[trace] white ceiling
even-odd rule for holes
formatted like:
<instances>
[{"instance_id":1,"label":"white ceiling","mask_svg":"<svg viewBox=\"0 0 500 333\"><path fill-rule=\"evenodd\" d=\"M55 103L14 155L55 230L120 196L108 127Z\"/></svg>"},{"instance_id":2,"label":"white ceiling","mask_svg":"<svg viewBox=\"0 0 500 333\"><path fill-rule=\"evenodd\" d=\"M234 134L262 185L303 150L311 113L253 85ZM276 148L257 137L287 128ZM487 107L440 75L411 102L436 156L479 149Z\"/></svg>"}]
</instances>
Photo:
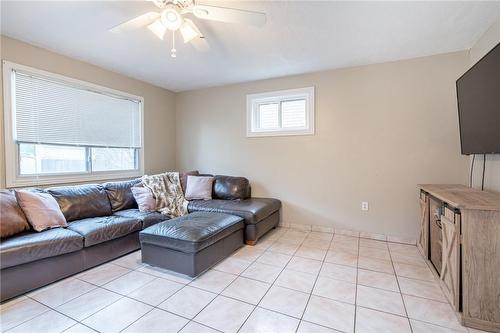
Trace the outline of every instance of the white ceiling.
<instances>
[{"instance_id":1,"label":"white ceiling","mask_svg":"<svg viewBox=\"0 0 500 333\"><path fill-rule=\"evenodd\" d=\"M175 91L179 91L329 69L397 60L467 49L481 36L500 14L500 2L392 2L224 1L198 0L202 3L265 12L267 16L267 24L262 28L194 19L210 43L210 50L204 53L196 51L190 44L177 45L178 57L174 59L170 57L171 40L161 41L145 28L124 34L111 34L108 29L119 23L156 8L150 1L34 1L30 2L1 0L1 33L5 35L139 79Z\"/></svg>"}]
</instances>

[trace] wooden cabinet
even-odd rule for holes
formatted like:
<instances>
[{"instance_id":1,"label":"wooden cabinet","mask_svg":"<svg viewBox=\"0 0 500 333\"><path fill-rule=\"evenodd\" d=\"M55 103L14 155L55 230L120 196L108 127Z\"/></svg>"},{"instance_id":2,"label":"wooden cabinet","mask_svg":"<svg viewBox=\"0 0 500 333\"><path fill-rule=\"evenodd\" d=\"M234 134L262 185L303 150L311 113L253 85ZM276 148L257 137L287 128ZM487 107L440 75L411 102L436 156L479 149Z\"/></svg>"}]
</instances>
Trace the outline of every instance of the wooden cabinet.
<instances>
[{"instance_id":1,"label":"wooden cabinet","mask_svg":"<svg viewBox=\"0 0 500 333\"><path fill-rule=\"evenodd\" d=\"M440 277L442 289L446 297L456 312L460 311L460 226L460 214L458 214L446 207L444 215L441 215L442 237L442 264L440 273Z\"/></svg>"},{"instance_id":2,"label":"wooden cabinet","mask_svg":"<svg viewBox=\"0 0 500 333\"><path fill-rule=\"evenodd\" d=\"M500 194L471 189L462 185L419 185L420 191L420 233L417 244L420 251L431 266L429 259L439 251L433 252L433 247L439 246L440 266L435 273L439 276L441 287L446 297L458 316L463 325L491 332L500 332ZM440 226L440 242L431 242L431 226L432 222ZM441 202L440 217L432 219L435 202Z\"/></svg>"},{"instance_id":3,"label":"wooden cabinet","mask_svg":"<svg viewBox=\"0 0 500 333\"><path fill-rule=\"evenodd\" d=\"M429 254L428 251L429 229L429 197L426 193L422 191L420 195L420 222L419 226L420 228L419 237L417 242L417 246L422 255L427 259Z\"/></svg>"}]
</instances>

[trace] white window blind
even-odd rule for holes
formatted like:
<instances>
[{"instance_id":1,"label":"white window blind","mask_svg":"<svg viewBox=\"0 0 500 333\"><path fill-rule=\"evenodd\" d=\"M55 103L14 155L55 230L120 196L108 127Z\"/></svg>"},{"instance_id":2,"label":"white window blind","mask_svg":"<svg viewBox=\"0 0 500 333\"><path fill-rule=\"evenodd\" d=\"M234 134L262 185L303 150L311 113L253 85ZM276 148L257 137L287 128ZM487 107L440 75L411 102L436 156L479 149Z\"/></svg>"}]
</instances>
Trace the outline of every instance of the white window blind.
<instances>
[{"instance_id":1,"label":"white window blind","mask_svg":"<svg viewBox=\"0 0 500 333\"><path fill-rule=\"evenodd\" d=\"M259 128L264 129L271 129L279 127L279 103L274 103L272 104L263 104L259 105Z\"/></svg>"},{"instance_id":2,"label":"white window blind","mask_svg":"<svg viewBox=\"0 0 500 333\"><path fill-rule=\"evenodd\" d=\"M14 132L15 140L19 142L104 147L129 148L141 148L141 143L141 102L96 92L81 87L36 76L15 70L14 75Z\"/></svg>"},{"instance_id":3,"label":"white window blind","mask_svg":"<svg viewBox=\"0 0 500 333\"><path fill-rule=\"evenodd\" d=\"M281 102L282 118L282 128L304 128L306 125L306 99L299 99L301 100L285 101Z\"/></svg>"}]
</instances>

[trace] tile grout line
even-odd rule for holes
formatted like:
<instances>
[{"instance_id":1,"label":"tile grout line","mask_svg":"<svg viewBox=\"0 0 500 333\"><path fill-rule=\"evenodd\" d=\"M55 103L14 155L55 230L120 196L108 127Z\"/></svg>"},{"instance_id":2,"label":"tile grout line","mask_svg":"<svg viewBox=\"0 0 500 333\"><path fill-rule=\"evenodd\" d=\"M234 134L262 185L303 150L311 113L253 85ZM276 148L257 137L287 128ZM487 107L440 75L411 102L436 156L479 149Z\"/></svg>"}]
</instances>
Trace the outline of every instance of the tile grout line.
<instances>
[{"instance_id":1,"label":"tile grout line","mask_svg":"<svg viewBox=\"0 0 500 333\"><path fill-rule=\"evenodd\" d=\"M98 312L101 311L122 299L127 298L144 304L152 307L152 309L124 328L123 331L131 325L155 309L161 310L187 320L187 323L179 330L181 330L191 322L194 322L203 326L210 327L206 325L198 322L193 319L187 318L177 314L168 311L133 298L127 295L123 295L112 290L107 289L103 286L132 272L135 271L149 275L154 277L151 281L129 292L129 294L145 286L150 283L159 279L183 285L180 289L160 302L160 304L164 302L183 289L188 285L193 288L206 291L206 290L190 285L195 279L192 280L187 283L182 283L163 277L138 270L148 266L142 265L133 269L126 266L116 265L111 260L108 264L128 269L130 271L122 274L107 282L102 286L91 283L74 276L69 278L71 278L88 283L96 287L91 290L58 305L58 307L70 302L76 299L94 291L100 289L109 291L119 296L119 299L107 305L103 308L95 312L81 320L76 320L54 308L50 306L48 306L37 300L25 295L25 297L45 306L49 309L30 319L22 322L8 329L10 330L42 315L52 310L76 322L75 324L65 329L65 331L79 324L89 327L81 322ZM308 238L309 232L301 231L306 235L299 244L296 249L292 254L284 254L290 257L280 271L276 278L268 285L270 285L268 289L257 305L229 296L222 295L222 293L240 277L256 281L263 282L259 280L241 275L244 272L263 255L267 252L274 253L280 253L271 249L274 243L279 242L279 240L283 238L288 231L276 238L268 239L272 243L265 248L255 248L258 250L263 250L261 254L257 256L252 260L237 258L238 259L249 262L249 264L244 270L237 274L217 270L214 265L212 269L227 274L235 275L237 277L217 294L210 292L216 295L213 300L209 303L192 318L194 318L201 312L219 296L226 297L250 305L254 307L243 323L240 327L239 330L244 326L257 307L262 308L259 305L272 287L277 285L275 283L279 277L288 266L293 258L304 258L310 260L319 260L308 257L301 257L296 255L297 251L303 246L307 239L314 239L312 238ZM300 327L300 322L302 321L309 322L306 320L302 320L310 300L320 274L324 264L327 262L326 259L328 252L332 250L334 239L329 242L329 247L326 252L321 261L321 266L316 276L312 289L309 293L309 297L296 330ZM358 239L358 254L357 258L359 258L359 253L361 245L360 237L346 236L347 237ZM356 294L357 292L357 287L359 283L358 275L359 271L359 265L356 266ZM270 309L265 309L275 313L277 313L292 318L296 319L298 318ZM399 276L395 274L400 295L403 296L399 283ZM392 256L393 252L389 251L391 265L395 271L394 263ZM325 250L324 248L311 246L307 246L305 247L313 248L317 250ZM416 279L407 277L408 279L418 281L431 282L424 280ZM287 289L302 292L285 286L278 286ZM394 315L394 314L379 310L373 308L373 310ZM333 299L335 301L353 305L351 303ZM333 263L337 265L353 268L352 266ZM427 299L429 298L413 295L413 297ZM406 308L405 309L406 317L400 316L409 319ZM446 327L439 325L433 323L428 323L440 327ZM332 298L317 295L319 297L328 299ZM374 287L367 287L384 290L386 289ZM276 267L276 266L262 263L260 264ZM358 306L356 300L355 301L355 310ZM427 322L419 320L415 320L420 322L427 323ZM376 247L370 247L374 249L380 249ZM286 242L281 242L285 244L291 244ZM324 239L318 238L319 241ZM388 242L380 241L385 243L388 244ZM419 265L411 265L414 266L421 266ZM403 301L403 305L405 306L404 300ZM291 270L295 271L297 270L291 269ZM361 306L359 306L365 308L367 307ZM321 326L326 327L325 326L318 324ZM378 272L383 274L383 272ZM336 280L335 278L331 278ZM410 327L412 329L411 324Z\"/></svg>"},{"instance_id":2,"label":"tile grout line","mask_svg":"<svg viewBox=\"0 0 500 333\"><path fill-rule=\"evenodd\" d=\"M358 308L357 302L358 298L358 290L359 270L359 266L360 246L360 241L358 237L358 251L357 258L356 277L355 297L354 311L354 315L353 332L356 332L356 323Z\"/></svg>"},{"instance_id":3,"label":"tile grout line","mask_svg":"<svg viewBox=\"0 0 500 333\"><path fill-rule=\"evenodd\" d=\"M299 243L299 247L295 250L294 254L290 255L290 259L288 259L287 263L284 265L280 272L273 281L270 285L270 286L261 298L257 304L245 320L240 326L238 330L236 331L238 332L240 331L257 308L260 308L268 310L270 310L262 307L259 307L259 305L265 297L275 284L276 281L285 269L289 263L292 259L294 255L298 250L298 249L305 239L305 236L304 239ZM283 235L274 241L276 242L281 238L285 235ZM265 251L269 251L272 245L271 246ZM300 324L300 319L297 327L297 329ZM290 316L291 317L297 319L297 318ZM305 307L304 310L305 312Z\"/></svg>"},{"instance_id":4,"label":"tile grout line","mask_svg":"<svg viewBox=\"0 0 500 333\"><path fill-rule=\"evenodd\" d=\"M200 323L194 320L197 316L213 302L218 296L227 297L227 296L222 295L222 294L234 281L240 277L243 272L254 263L270 248L268 247L259 255L252 261L251 260L251 264L246 267L240 274L233 274L231 275L236 275L236 278L218 293L216 295L212 300L208 303L196 314L195 314L191 320L192 321L198 324L212 328L220 332L219 330L205 324ZM208 290L206 290L199 288L190 285L190 283L194 281L199 278L198 277L194 279L188 284L185 286L189 285L191 286L190 287L206 291ZM245 247L245 245L239 249L233 253L237 252L241 249ZM232 273L222 272L226 274L230 274ZM247 318L251 316L251 312L248 317ZM244 302L248 305L249 303ZM274 239L273 243L276 241ZM224 259L220 261L221 263ZM207 272L211 269L213 268L210 268ZM214 293L210 291L209 291L209 292ZM237 300L240 301L242 300Z\"/></svg>"},{"instance_id":5,"label":"tile grout line","mask_svg":"<svg viewBox=\"0 0 500 333\"><path fill-rule=\"evenodd\" d=\"M389 255L391 259L391 263L396 279L396 283L397 283L400 296L403 306L406 316L410 330L410 333L413 333L413 329L411 325L410 319L408 313L401 288L398 276L394 263L392 259L392 253L390 249L389 250Z\"/></svg>"},{"instance_id":6,"label":"tile grout line","mask_svg":"<svg viewBox=\"0 0 500 333\"><path fill-rule=\"evenodd\" d=\"M325 262L326 257L328 253L328 250L333 242L333 237L335 237L335 233L334 235L333 233L332 240L330 240L329 246L323 258L323 260L321 260L321 265L317 275L314 282L310 293L300 319L299 324L296 329L295 332L297 333L300 326L300 324L303 320L303 318L306 312L315 287L318 280L324 264Z\"/></svg>"}]
</instances>

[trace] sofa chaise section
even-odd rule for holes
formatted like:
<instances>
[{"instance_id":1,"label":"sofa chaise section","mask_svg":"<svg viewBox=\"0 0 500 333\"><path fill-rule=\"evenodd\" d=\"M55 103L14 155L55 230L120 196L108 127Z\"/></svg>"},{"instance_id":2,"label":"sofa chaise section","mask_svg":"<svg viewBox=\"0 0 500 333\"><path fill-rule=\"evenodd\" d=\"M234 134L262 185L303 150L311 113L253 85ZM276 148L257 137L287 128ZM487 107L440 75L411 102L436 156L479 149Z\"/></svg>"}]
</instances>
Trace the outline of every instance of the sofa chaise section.
<instances>
[{"instance_id":1,"label":"sofa chaise section","mask_svg":"<svg viewBox=\"0 0 500 333\"><path fill-rule=\"evenodd\" d=\"M235 215L243 218L245 223L245 242L250 245L255 245L260 237L279 224L281 204L279 200L271 198L255 198L251 197L251 190L248 179L241 177L235 177L216 175L212 194L213 200L198 200L190 201L188 207L188 212L215 212Z\"/></svg>"}]
</instances>

